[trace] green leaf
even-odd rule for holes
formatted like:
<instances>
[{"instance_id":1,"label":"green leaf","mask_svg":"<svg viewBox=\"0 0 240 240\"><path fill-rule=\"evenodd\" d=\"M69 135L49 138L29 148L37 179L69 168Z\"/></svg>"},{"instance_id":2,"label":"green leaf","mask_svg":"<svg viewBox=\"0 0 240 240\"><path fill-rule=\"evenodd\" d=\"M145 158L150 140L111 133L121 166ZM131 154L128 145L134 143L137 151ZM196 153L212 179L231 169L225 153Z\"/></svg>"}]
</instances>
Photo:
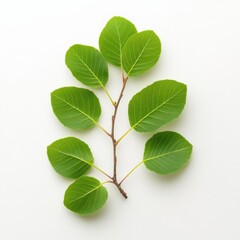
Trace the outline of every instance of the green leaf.
<instances>
[{"instance_id":1,"label":"green leaf","mask_svg":"<svg viewBox=\"0 0 240 240\"><path fill-rule=\"evenodd\" d=\"M101 52L107 61L111 63L116 66L121 66L122 60L122 49L127 39L137 32L136 27L128 20L122 17L112 17L107 23L100 35L99 42L99 47Z\"/></svg>"},{"instance_id":2,"label":"green leaf","mask_svg":"<svg viewBox=\"0 0 240 240\"><path fill-rule=\"evenodd\" d=\"M131 127L137 131L142 132L148 132L157 130L158 128L179 116L183 109L185 104L186 98L186 94L187 88L185 84L172 80L160 80L145 88L134 96L129 103L128 111L129 119Z\"/></svg>"},{"instance_id":3,"label":"green leaf","mask_svg":"<svg viewBox=\"0 0 240 240\"><path fill-rule=\"evenodd\" d=\"M101 208L105 203L108 197L108 194L106 188L96 179L92 177L86 176L82 176L69 186L65 193L64 200L64 205L70 210L79 214L84 215L90 214L95 212Z\"/></svg>"},{"instance_id":4,"label":"green leaf","mask_svg":"<svg viewBox=\"0 0 240 240\"><path fill-rule=\"evenodd\" d=\"M87 129L93 127L97 122L101 113L101 109L99 101L95 94L91 91L86 89L73 87L64 87L51 92L51 102L54 113L62 124L72 129Z\"/></svg>"},{"instance_id":5,"label":"green leaf","mask_svg":"<svg viewBox=\"0 0 240 240\"><path fill-rule=\"evenodd\" d=\"M161 48L161 44L160 40L156 34L152 31L148 30L146 31L141 32L135 34L128 39L123 48L122 53L123 68L127 74L127 76L128 76L132 77L137 76L145 72L154 66L157 62L160 56Z\"/></svg>"},{"instance_id":6,"label":"green leaf","mask_svg":"<svg viewBox=\"0 0 240 240\"><path fill-rule=\"evenodd\" d=\"M184 137L179 134L175 132L161 132L156 134L151 138L147 142L145 146L144 157L143 161L145 165L148 169L153 171L159 174L167 174L175 172L179 170L184 167L187 163L191 155L192 151L192 146Z\"/></svg>"},{"instance_id":7,"label":"green leaf","mask_svg":"<svg viewBox=\"0 0 240 240\"><path fill-rule=\"evenodd\" d=\"M93 163L93 157L90 149L88 145L82 141L74 137L68 137L61 139L57 140L47 147L47 152L49 160L56 172L65 177L72 178L77 178L81 176L87 172Z\"/></svg>"},{"instance_id":8,"label":"green leaf","mask_svg":"<svg viewBox=\"0 0 240 240\"><path fill-rule=\"evenodd\" d=\"M66 54L65 60L66 64L76 79L88 86L95 88L100 87L104 87L108 80L108 68L106 62L104 58L98 50L92 47L78 44L76 44L69 48Z\"/></svg>"}]
</instances>

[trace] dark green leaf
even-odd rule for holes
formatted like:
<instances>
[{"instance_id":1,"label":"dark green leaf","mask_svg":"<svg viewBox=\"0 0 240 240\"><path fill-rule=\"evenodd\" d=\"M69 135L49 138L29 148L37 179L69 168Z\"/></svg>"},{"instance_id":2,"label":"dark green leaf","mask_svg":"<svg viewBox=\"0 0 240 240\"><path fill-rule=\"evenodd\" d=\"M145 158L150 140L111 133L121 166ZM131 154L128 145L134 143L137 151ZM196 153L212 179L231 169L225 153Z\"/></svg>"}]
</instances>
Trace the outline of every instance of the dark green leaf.
<instances>
[{"instance_id":1,"label":"dark green leaf","mask_svg":"<svg viewBox=\"0 0 240 240\"><path fill-rule=\"evenodd\" d=\"M88 169L92 166L93 162L93 157L90 149L87 144L80 140L74 137L69 137L61 139L54 142L48 146L47 151L48 156L49 160L56 172L65 177L73 178L77 178L85 174Z\"/></svg>"},{"instance_id":2,"label":"dark green leaf","mask_svg":"<svg viewBox=\"0 0 240 240\"><path fill-rule=\"evenodd\" d=\"M92 177L86 176L82 176L69 186L65 193L64 200L64 205L69 209L72 211L82 215L85 215L93 213L100 209L105 203L108 197L108 194L106 188L96 179Z\"/></svg>"},{"instance_id":3,"label":"dark green leaf","mask_svg":"<svg viewBox=\"0 0 240 240\"><path fill-rule=\"evenodd\" d=\"M108 68L106 62L104 58L98 50L92 47L78 44L76 44L69 48L69 50L67 51L65 60L68 67L77 80L90 87L96 88L99 87L104 87L108 80Z\"/></svg>"},{"instance_id":4,"label":"dark green leaf","mask_svg":"<svg viewBox=\"0 0 240 240\"><path fill-rule=\"evenodd\" d=\"M56 90L51 93L51 102L53 110L55 114L61 123L67 127L74 129L87 129L93 127L97 122L101 113L101 109L100 104L98 99L94 93L86 89L79 88L73 87L65 87Z\"/></svg>"},{"instance_id":5,"label":"dark green leaf","mask_svg":"<svg viewBox=\"0 0 240 240\"><path fill-rule=\"evenodd\" d=\"M156 82L149 86L145 88L134 96L129 103L128 113L131 127L137 131L142 132L148 132L157 130L158 128L179 116L183 109L185 104L186 98L186 93L187 89L185 84L172 80L162 80Z\"/></svg>"},{"instance_id":6,"label":"dark green leaf","mask_svg":"<svg viewBox=\"0 0 240 240\"><path fill-rule=\"evenodd\" d=\"M117 66L121 66L122 58L122 49L124 45L128 38L137 32L136 28L131 22L124 18L120 17L112 17L108 22L102 31L99 40L99 44L100 50L103 55L107 61Z\"/></svg>"},{"instance_id":7,"label":"dark green leaf","mask_svg":"<svg viewBox=\"0 0 240 240\"><path fill-rule=\"evenodd\" d=\"M175 172L179 170L184 167L187 163L191 155L192 151L192 146L184 137L179 134L175 132L161 132L156 134L151 138L147 142L145 146L144 157L144 163L147 168L159 174L167 174Z\"/></svg>"},{"instance_id":8,"label":"dark green leaf","mask_svg":"<svg viewBox=\"0 0 240 240\"><path fill-rule=\"evenodd\" d=\"M139 75L145 72L154 66L157 62L160 56L161 48L161 44L160 40L156 34L152 31L149 30L138 33L137 33L130 37L125 44L122 51L122 56L123 68L127 74L127 75L131 77Z\"/></svg>"}]
</instances>

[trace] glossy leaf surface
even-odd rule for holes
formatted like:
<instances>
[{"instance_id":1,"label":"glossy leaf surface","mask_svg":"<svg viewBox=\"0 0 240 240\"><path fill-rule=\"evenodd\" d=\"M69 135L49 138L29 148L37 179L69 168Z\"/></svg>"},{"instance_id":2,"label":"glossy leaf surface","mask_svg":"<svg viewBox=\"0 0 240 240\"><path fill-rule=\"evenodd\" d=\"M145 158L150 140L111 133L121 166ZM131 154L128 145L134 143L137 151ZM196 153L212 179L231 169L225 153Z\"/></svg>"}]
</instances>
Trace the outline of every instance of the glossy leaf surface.
<instances>
[{"instance_id":1,"label":"glossy leaf surface","mask_svg":"<svg viewBox=\"0 0 240 240\"><path fill-rule=\"evenodd\" d=\"M69 48L66 54L65 60L66 64L70 70L77 80L90 87L96 88L99 87L104 87L108 80L108 68L106 62L104 58L98 50L90 46L76 44Z\"/></svg>"},{"instance_id":2,"label":"glossy leaf surface","mask_svg":"<svg viewBox=\"0 0 240 240\"><path fill-rule=\"evenodd\" d=\"M175 132L161 132L156 134L151 138L147 142L145 146L144 155L144 163L147 168L159 174L166 174L173 173L179 170L184 167L187 163L191 155L192 151L192 146L184 137L179 134Z\"/></svg>"},{"instance_id":3,"label":"glossy leaf surface","mask_svg":"<svg viewBox=\"0 0 240 240\"><path fill-rule=\"evenodd\" d=\"M104 28L101 33L99 40L99 45L101 53L102 53L106 60L116 66L121 66L122 58L122 49L125 43L128 39L130 37L134 34L137 33L136 27L128 20L122 17L114 17L109 20Z\"/></svg>"},{"instance_id":4,"label":"glossy leaf surface","mask_svg":"<svg viewBox=\"0 0 240 240\"><path fill-rule=\"evenodd\" d=\"M122 56L123 68L128 76L133 77L142 74L147 71L154 66L157 62L160 56L161 50L161 44L160 40L156 34L152 31L151 30L147 30L147 31L140 32L135 34L128 39L123 48L122 52Z\"/></svg>"},{"instance_id":5,"label":"glossy leaf surface","mask_svg":"<svg viewBox=\"0 0 240 240\"><path fill-rule=\"evenodd\" d=\"M65 177L73 178L77 178L81 176L87 172L93 163L93 157L90 149L88 145L82 141L74 137L68 137L66 138L60 139L54 142L48 146L47 151L48 157L51 164L55 170L57 172L61 175Z\"/></svg>"},{"instance_id":6,"label":"glossy leaf surface","mask_svg":"<svg viewBox=\"0 0 240 240\"><path fill-rule=\"evenodd\" d=\"M106 188L96 179L92 177L86 176L82 176L69 186L65 193L64 200L64 205L70 210L79 214L84 215L90 214L95 212L102 208L106 201L108 197L108 194Z\"/></svg>"},{"instance_id":7,"label":"glossy leaf surface","mask_svg":"<svg viewBox=\"0 0 240 240\"><path fill-rule=\"evenodd\" d=\"M134 96L129 103L128 111L130 124L133 129L140 132L148 132L157 130L158 128L174 119L179 116L183 109L185 104L186 98L186 93L187 89L185 84L172 80L160 80L145 88Z\"/></svg>"},{"instance_id":8,"label":"glossy leaf surface","mask_svg":"<svg viewBox=\"0 0 240 240\"><path fill-rule=\"evenodd\" d=\"M67 127L74 129L87 129L93 127L97 122L101 113L101 109L99 101L95 94L89 90L80 88L72 87L66 87L55 90L51 94L51 102L53 110L55 114L61 123Z\"/></svg>"}]
</instances>

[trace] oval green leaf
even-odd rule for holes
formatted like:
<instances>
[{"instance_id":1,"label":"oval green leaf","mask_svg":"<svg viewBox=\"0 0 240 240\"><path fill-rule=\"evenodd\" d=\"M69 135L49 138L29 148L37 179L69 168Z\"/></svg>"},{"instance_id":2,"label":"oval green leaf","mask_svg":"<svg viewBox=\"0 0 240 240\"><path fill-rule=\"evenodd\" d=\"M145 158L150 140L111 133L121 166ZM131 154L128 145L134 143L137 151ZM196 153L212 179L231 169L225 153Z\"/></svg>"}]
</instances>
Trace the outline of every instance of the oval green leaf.
<instances>
[{"instance_id":1,"label":"oval green leaf","mask_svg":"<svg viewBox=\"0 0 240 240\"><path fill-rule=\"evenodd\" d=\"M67 66L77 80L90 87L96 88L99 87L104 87L108 80L108 68L106 62L104 58L98 50L90 46L81 45L77 44L69 48L66 54L65 61Z\"/></svg>"},{"instance_id":2,"label":"oval green leaf","mask_svg":"<svg viewBox=\"0 0 240 240\"><path fill-rule=\"evenodd\" d=\"M131 127L137 131L142 132L148 132L157 130L158 128L174 119L179 116L183 109L186 101L186 94L187 88L185 84L172 80L161 80L152 84L145 88L134 96L129 103L128 111L129 119Z\"/></svg>"},{"instance_id":3,"label":"oval green leaf","mask_svg":"<svg viewBox=\"0 0 240 240\"><path fill-rule=\"evenodd\" d=\"M68 137L61 139L57 140L47 147L47 152L49 160L56 172L65 177L72 178L77 178L81 176L87 172L93 163L93 157L90 149L88 145L82 141L74 137Z\"/></svg>"},{"instance_id":4,"label":"oval green leaf","mask_svg":"<svg viewBox=\"0 0 240 240\"><path fill-rule=\"evenodd\" d=\"M99 101L95 94L92 91L85 89L73 87L64 87L51 92L51 102L54 113L62 124L72 129L87 129L93 127L97 122L99 118L101 113L101 109Z\"/></svg>"},{"instance_id":5,"label":"oval green leaf","mask_svg":"<svg viewBox=\"0 0 240 240\"><path fill-rule=\"evenodd\" d=\"M81 215L85 215L93 213L97 211L101 208L102 208L106 201L108 197L108 194L106 188L96 179L92 177L86 176L82 176L69 186L65 193L64 200L64 204L68 209Z\"/></svg>"},{"instance_id":6,"label":"oval green leaf","mask_svg":"<svg viewBox=\"0 0 240 240\"><path fill-rule=\"evenodd\" d=\"M138 33L137 33L130 37L125 44L122 51L122 56L123 68L128 76L132 77L137 76L147 71L154 66L157 62L160 56L161 50L161 43L159 38L153 31L149 30L148 30Z\"/></svg>"},{"instance_id":7,"label":"oval green leaf","mask_svg":"<svg viewBox=\"0 0 240 240\"><path fill-rule=\"evenodd\" d=\"M183 168L187 163L191 155L192 151L192 146L184 137L179 134L175 132L161 132L156 134L146 142L144 153L144 158L143 162L148 169L153 171L159 174L168 174L173 173Z\"/></svg>"},{"instance_id":8,"label":"oval green leaf","mask_svg":"<svg viewBox=\"0 0 240 240\"><path fill-rule=\"evenodd\" d=\"M111 63L116 66L121 66L122 64L122 49L125 43L128 39L130 37L134 34L137 33L136 27L128 20L122 17L112 17L107 23L100 35L99 42L99 47L101 52L107 61Z\"/></svg>"}]
</instances>

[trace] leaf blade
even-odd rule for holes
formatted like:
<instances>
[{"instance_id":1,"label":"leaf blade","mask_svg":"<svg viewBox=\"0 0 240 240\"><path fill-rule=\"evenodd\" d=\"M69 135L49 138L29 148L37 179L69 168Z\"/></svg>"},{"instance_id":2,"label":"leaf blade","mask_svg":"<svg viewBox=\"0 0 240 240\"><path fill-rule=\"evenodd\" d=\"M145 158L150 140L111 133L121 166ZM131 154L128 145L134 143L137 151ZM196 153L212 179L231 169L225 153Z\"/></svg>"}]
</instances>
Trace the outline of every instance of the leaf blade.
<instances>
[{"instance_id":1,"label":"leaf blade","mask_svg":"<svg viewBox=\"0 0 240 240\"><path fill-rule=\"evenodd\" d=\"M190 158L192 151L192 144L187 141L183 136L175 132L166 131L168 132L161 132L156 134L146 142L145 147L143 161L146 167L146 168L159 174L168 174L176 172L183 168L188 162Z\"/></svg>"},{"instance_id":2,"label":"leaf blade","mask_svg":"<svg viewBox=\"0 0 240 240\"><path fill-rule=\"evenodd\" d=\"M82 83L90 87L96 88L105 86L108 80L108 68L106 62L104 58L98 50L90 46L83 45L79 44L74 44L76 45L71 46L66 53L65 60L66 65L72 73L75 78Z\"/></svg>"},{"instance_id":3,"label":"leaf blade","mask_svg":"<svg viewBox=\"0 0 240 240\"><path fill-rule=\"evenodd\" d=\"M160 80L148 86L132 97L129 103L128 109L129 121L132 129L141 132L148 132L157 130L158 128L174 119L179 116L183 109L185 105L186 99L186 93L187 89L185 84L172 80Z\"/></svg>"},{"instance_id":4,"label":"leaf blade","mask_svg":"<svg viewBox=\"0 0 240 240\"><path fill-rule=\"evenodd\" d=\"M128 39L130 37L134 34L137 33L136 27L128 20L122 17L117 17L117 16L110 19L102 31L99 38L99 47L101 52L107 61L111 63L116 66L121 66L122 64L122 49L125 43Z\"/></svg>"},{"instance_id":5,"label":"leaf blade","mask_svg":"<svg viewBox=\"0 0 240 240\"><path fill-rule=\"evenodd\" d=\"M51 102L53 110L56 116L63 125L72 129L86 129L91 128L96 125L100 116L101 112L101 107L98 99L94 93L89 90L81 88L71 87L64 87L51 92Z\"/></svg>"},{"instance_id":6,"label":"leaf blade","mask_svg":"<svg viewBox=\"0 0 240 240\"><path fill-rule=\"evenodd\" d=\"M127 76L133 77L144 73L153 67L157 62L160 56L161 50L161 43L159 38L154 32L150 30L146 30L135 34L128 39L123 48L122 53L123 68L127 74Z\"/></svg>"},{"instance_id":7,"label":"leaf blade","mask_svg":"<svg viewBox=\"0 0 240 240\"><path fill-rule=\"evenodd\" d=\"M81 215L87 215L95 212L102 208L106 201L108 197L108 194L106 188L96 179L92 177L86 176L82 176L69 186L65 193L64 198L64 204L68 209Z\"/></svg>"},{"instance_id":8,"label":"leaf blade","mask_svg":"<svg viewBox=\"0 0 240 240\"><path fill-rule=\"evenodd\" d=\"M47 152L48 158L52 166L56 172L65 177L72 178L77 178L81 176L87 172L93 164L94 160L90 149L88 145L84 142L74 137L66 137L68 138L63 138L56 141L51 144L47 147Z\"/></svg>"}]
</instances>

